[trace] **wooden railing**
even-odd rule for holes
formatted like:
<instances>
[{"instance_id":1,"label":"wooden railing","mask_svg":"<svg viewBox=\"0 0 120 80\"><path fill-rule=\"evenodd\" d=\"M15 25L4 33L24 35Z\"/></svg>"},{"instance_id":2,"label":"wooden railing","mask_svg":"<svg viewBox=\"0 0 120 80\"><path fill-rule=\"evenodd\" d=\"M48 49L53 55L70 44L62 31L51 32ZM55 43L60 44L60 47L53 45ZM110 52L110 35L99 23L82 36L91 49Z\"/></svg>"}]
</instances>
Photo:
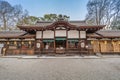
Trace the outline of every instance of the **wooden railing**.
<instances>
[{"instance_id":1,"label":"wooden railing","mask_svg":"<svg viewBox=\"0 0 120 80\"><path fill-rule=\"evenodd\" d=\"M34 53L34 49L7 49L6 51L6 55L17 55L24 54L27 55L25 54L29 55L33 55Z\"/></svg>"}]
</instances>

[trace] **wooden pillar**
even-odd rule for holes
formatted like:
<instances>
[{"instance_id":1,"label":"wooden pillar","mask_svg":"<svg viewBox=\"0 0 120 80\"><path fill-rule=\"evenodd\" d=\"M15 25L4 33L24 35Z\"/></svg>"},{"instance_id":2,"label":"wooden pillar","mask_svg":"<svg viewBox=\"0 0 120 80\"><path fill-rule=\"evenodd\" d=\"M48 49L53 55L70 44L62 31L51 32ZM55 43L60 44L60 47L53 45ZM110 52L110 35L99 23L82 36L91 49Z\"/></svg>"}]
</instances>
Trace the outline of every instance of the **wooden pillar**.
<instances>
[{"instance_id":1,"label":"wooden pillar","mask_svg":"<svg viewBox=\"0 0 120 80\"><path fill-rule=\"evenodd\" d=\"M68 30L66 30L66 52L68 48Z\"/></svg>"},{"instance_id":2,"label":"wooden pillar","mask_svg":"<svg viewBox=\"0 0 120 80\"><path fill-rule=\"evenodd\" d=\"M91 44L93 54L95 52L94 49L94 41L92 39L90 42Z\"/></svg>"},{"instance_id":3,"label":"wooden pillar","mask_svg":"<svg viewBox=\"0 0 120 80\"><path fill-rule=\"evenodd\" d=\"M9 47L9 39L7 39L7 41L5 45L5 48L3 50L3 55L4 57L7 53L7 51Z\"/></svg>"},{"instance_id":4,"label":"wooden pillar","mask_svg":"<svg viewBox=\"0 0 120 80\"><path fill-rule=\"evenodd\" d=\"M55 34L55 27L54 29L54 51L56 54L56 45Z\"/></svg>"},{"instance_id":5,"label":"wooden pillar","mask_svg":"<svg viewBox=\"0 0 120 80\"><path fill-rule=\"evenodd\" d=\"M81 41L80 36L80 29L79 32L79 43L78 41L79 46L78 44L79 47L78 47L80 55L82 55L81 52L81 46L80 39Z\"/></svg>"},{"instance_id":6,"label":"wooden pillar","mask_svg":"<svg viewBox=\"0 0 120 80\"><path fill-rule=\"evenodd\" d=\"M22 54L22 48L23 42L22 44L23 40L21 38L20 49L20 53L18 54Z\"/></svg>"},{"instance_id":7,"label":"wooden pillar","mask_svg":"<svg viewBox=\"0 0 120 80\"><path fill-rule=\"evenodd\" d=\"M118 41L119 53L120 51L120 40L118 40Z\"/></svg>"},{"instance_id":8,"label":"wooden pillar","mask_svg":"<svg viewBox=\"0 0 120 80\"><path fill-rule=\"evenodd\" d=\"M99 43L99 53L101 53L101 50L100 39L98 39Z\"/></svg>"},{"instance_id":9,"label":"wooden pillar","mask_svg":"<svg viewBox=\"0 0 120 80\"><path fill-rule=\"evenodd\" d=\"M35 37L34 47L35 55L37 52L37 39Z\"/></svg>"},{"instance_id":10,"label":"wooden pillar","mask_svg":"<svg viewBox=\"0 0 120 80\"><path fill-rule=\"evenodd\" d=\"M107 42L108 44L107 40L104 41L105 47L105 52L107 52Z\"/></svg>"},{"instance_id":11,"label":"wooden pillar","mask_svg":"<svg viewBox=\"0 0 120 80\"><path fill-rule=\"evenodd\" d=\"M31 45L32 41L30 40L28 41L29 47L30 49L31 47Z\"/></svg>"},{"instance_id":12,"label":"wooden pillar","mask_svg":"<svg viewBox=\"0 0 120 80\"><path fill-rule=\"evenodd\" d=\"M111 37L111 42L112 48L112 52L114 52L114 46L113 39Z\"/></svg>"},{"instance_id":13,"label":"wooden pillar","mask_svg":"<svg viewBox=\"0 0 120 80\"><path fill-rule=\"evenodd\" d=\"M17 46L17 41L14 41L14 45Z\"/></svg>"},{"instance_id":14,"label":"wooden pillar","mask_svg":"<svg viewBox=\"0 0 120 80\"><path fill-rule=\"evenodd\" d=\"M79 32L79 42L80 40L80 30Z\"/></svg>"},{"instance_id":15,"label":"wooden pillar","mask_svg":"<svg viewBox=\"0 0 120 80\"><path fill-rule=\"evenodd\" d=\"M21 39L21 50L23 45L24 47L24 43L25 44L23 39Z\"/></svg>"},{"instance_id":16,"label":"wooden pillar","mask_svg":"<svg viewBox=\"0 0 120 80\"><path fill-rule=\"evenodd\" d=\"M7 48L6 51L9 47L9 45L10 43L8 38L6 45L7 43L6 48Z\"/></svg>"},{"instance_id":17,"label":"wooden pillar","mask_svg":"<svg viewBox=\"0 0 120 80\"><path fill-rule=\"evenodd\" d=\"M43 40L43 29L42 32L40 43L41 46L40 47L41 53L43 53L43 47L44 49Z\"/></svg>"}]
</instances>

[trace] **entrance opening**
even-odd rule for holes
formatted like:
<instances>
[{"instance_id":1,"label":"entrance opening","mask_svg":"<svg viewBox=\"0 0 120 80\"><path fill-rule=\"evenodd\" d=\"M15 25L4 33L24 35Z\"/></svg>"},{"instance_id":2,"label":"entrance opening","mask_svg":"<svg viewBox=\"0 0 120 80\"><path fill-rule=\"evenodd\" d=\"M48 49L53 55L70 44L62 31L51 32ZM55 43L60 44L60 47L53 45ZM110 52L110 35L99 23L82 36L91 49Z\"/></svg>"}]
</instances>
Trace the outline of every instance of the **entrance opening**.
<instances>
[{"instance_id":1,"label":"entrance opening","mask_svg":"<svg viewBox=\"0 0 120 80\"><path fill-rule=\"evenodd\" d=\"M56 48L60 48L61 49L66 48L66 38L56 38Z\"/></svg>"},{"instance_id":2,"label":"entrance opening","mask_svg":"<svg viewBox=\"0 0 120 80\"><path fill-rule=\"evenodd\" d=\"M56 38L56 53L65 53L66 43L66 38Z\"/></svg>"}]
</instances>

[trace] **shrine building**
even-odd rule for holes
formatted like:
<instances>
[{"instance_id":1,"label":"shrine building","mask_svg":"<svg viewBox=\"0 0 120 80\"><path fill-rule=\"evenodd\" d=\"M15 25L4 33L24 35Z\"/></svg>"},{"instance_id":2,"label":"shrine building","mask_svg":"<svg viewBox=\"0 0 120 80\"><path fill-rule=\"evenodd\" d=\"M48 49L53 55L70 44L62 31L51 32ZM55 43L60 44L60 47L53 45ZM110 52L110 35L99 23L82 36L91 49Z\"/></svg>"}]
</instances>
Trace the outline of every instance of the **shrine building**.
<instances>
[{"instance_id":1,"label":"shrine building","mask_svg":"<svg viewBox=\"0 0 120 80\"><path fill-rule=\"evenodd\" d=\"M49 54L86 54L93 55L97 53L106 54L119 54L120 52L120 31L118 30L104 30L102 29L106 26L104 25L91 25L86 23L88 22L84 21L71 21L60 20L56 21L37 21L36 24L32 25L20 25L16 26L21 30L19 31L0 31L0 53L3 55L30 55Z\"/></svg>"}]
</instances>

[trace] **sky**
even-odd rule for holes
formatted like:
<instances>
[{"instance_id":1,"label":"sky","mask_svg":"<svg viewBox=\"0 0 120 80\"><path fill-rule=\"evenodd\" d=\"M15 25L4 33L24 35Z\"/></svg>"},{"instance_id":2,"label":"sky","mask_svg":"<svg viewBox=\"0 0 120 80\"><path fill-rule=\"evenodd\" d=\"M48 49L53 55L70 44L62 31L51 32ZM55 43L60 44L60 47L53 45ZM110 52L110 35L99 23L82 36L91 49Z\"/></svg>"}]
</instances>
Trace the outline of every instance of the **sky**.
<instances>
[{"instance_id":1,"label":"sky","mask_svg":"<svg viewBox=\"0 0 120 80\"><path fill-rule=\"evenodd\" d=\"M41 17L45 14L51 14L49 13L57 14L61 14L65 15L70 16L70 20L84 20L87 13L87 9L86 5L88 1L89 0L4 0L7 1L12 5L20 4L23 8L24 9L26 9L29 13L29 15L34 16Z\"/></svg>"}]
</instances>

